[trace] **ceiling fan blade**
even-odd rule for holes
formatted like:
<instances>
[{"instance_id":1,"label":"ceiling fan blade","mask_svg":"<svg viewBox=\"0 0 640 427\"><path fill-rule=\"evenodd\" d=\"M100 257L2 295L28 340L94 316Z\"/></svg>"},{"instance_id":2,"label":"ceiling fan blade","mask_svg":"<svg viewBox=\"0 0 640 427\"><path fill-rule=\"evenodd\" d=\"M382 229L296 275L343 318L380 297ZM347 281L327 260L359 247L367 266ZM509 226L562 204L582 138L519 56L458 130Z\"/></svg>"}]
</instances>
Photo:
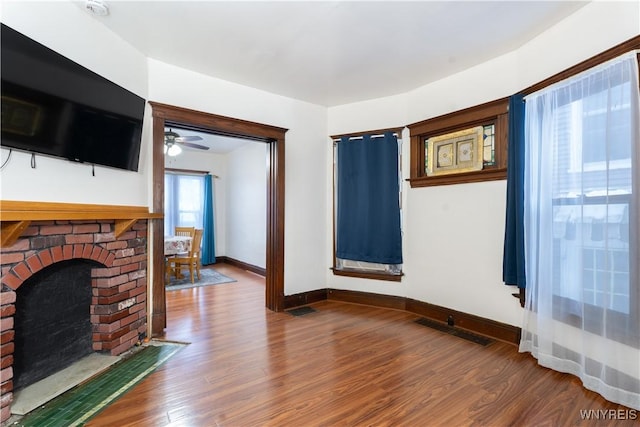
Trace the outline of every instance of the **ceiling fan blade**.
<instances>
[{"instance_id":1,"label":"ceiling fan blade","mask_svg":"<svg viewBox=\"0 0 640 427\"><path fill-rule=\"evenodd\" d=\"M197 149L205 150L209 150L209 147L202 145L193 143L185 142L178 141L178 144L184 146Z\"/></svg>"},{"instance_id":2,"label":"ceiling fan blade","mask_svg":"<svg viewBox=\"0 0 640 427\"><path fill-rule=\"evenodd\" d=\"M204 139L202 137L193 135L194 136L184 136L176 137L175 139L180 142L196 141Z\"/></svg>"}]
</instances>

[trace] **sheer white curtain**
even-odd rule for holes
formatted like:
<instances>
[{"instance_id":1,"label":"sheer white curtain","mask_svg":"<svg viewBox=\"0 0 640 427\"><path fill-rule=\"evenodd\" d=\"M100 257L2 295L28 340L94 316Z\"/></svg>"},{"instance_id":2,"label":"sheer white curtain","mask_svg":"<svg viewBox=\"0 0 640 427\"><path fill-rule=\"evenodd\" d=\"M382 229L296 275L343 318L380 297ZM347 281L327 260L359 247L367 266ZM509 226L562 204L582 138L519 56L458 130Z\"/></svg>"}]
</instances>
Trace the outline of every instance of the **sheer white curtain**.
<instances>
[{"instance_id":1,"label":"sheer white curtain","mask_svg":"<svg viewBox=\"0 0 640 427\"><path fill-rule=\"evenodd\" d=\"M526 97L525 132L525 208L524 217L527 288L525 312L520 351L531 352L541 365L578 376L586 388L596 391L607 399L640 410L640 289L638 273L639 257L640 126L638 68L637 53L631 52Z\"/></svg>"},{"instance_id":2,"label":"sheer white curtain","mask_svg":"<svg viewBox=\"0 0 640 427\"><path fill-rule=\"evenodd\" d=\"M177 174L173 173L165 173L165 209L164 231L165 235L173 235L176 226L203 228L204 194L204 176L200 175Z\"/></svg>"}]
</instances>

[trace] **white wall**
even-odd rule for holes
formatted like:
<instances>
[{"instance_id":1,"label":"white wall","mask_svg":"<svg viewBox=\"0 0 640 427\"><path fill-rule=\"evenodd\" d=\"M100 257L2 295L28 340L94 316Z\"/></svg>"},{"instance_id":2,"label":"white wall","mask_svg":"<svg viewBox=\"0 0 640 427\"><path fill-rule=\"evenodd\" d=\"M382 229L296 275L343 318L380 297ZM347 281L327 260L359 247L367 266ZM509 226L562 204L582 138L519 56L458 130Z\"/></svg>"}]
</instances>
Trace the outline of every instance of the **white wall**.
<instances>
[{"instance_id":1,"label":"white wall","mask_svg":"<svg viewBox=\"0 0 640 427\"><path fill-rule=\"evenodd\" d=\"M147 98L147 77L146 58L131 46L115 35L76 5L68 2L31 2L3 1L1 10L3 23L141 96ZM140 157L139 173L96 166L96 177L92 176L91 166L45 156L36 156L36 169L30 167L30 154L13 151L10 160L1 172L0 198L7 200L22 200L147 206L151 197L149 192L151 179L151 130L149 116L147 112ZM4 162L8 156L9 150L2 148L0 162Z\"/></svg>"},{"instance_id":2,"label":"white wall","mask_svg":"<svg viewBox=\"0 0 640 427\"><path fill-rule=\"evenodd\" d=\"M226 250L226 233L225 229L226 219L226 182L227 155L183 149L182 153L178 156L173 157L165 156L165 168L169 168L202 171L206 171L213 175L219 177L213 179L214 215L214 232L216 256L224 255Z\"/></svg>"},{"instance_id":3,"label":"white wall","mask_svg":"<svg viewBox=\"0 0 640 427\"><path fill-rule=\"evenodd\" d=\"M405 275L400 283L353 279L327 274L328 287L404 296L515 325L521 324L521 310L517 300L510 295L515 289L502 285L502 251L506 182L498 181L411 189L406 182L403 188L403 211L404 225L403 246ZM640 15L638 2L598 2L590 4L519 49L475 67L402 95L336 107L329 109L329 135L405 125L511 95L523 89L640 33ZM409 177L408 161L409 157L408 130L404 130L405 142L403 149L403 175ZM331 231L331 210L327 214L327 230ZM331 187L327 185L328 204L332 197ZM332 248L328 247L326 251L330 266Z\"/></svg>"},{"instance_id":4,"label":"white wall","mask_svg":"<svg viewBox=\"0 0 640 427\"><path fill-rule=\"evenodd\" d=\"M522 88L530 86L540 81L631 38L640 34L640 4L637 0L627 1L601 1L592 2L567 18L560 24L543 33L517 51L518 68L517 72L520 84Z\"/></svg>"},{"instance_id":5,"label":"white wall","mask_svg":"<svg viewBox=\"0 0 640 427\"><path fill-rule=\"evenodd\" d=\"M227 154L226 196L226 237L227 247L225 255L231 258L259 267L266 268L266 248L267 172L267 161L268 145L260 142L251 142Z\"/></svg>"},{"instance_id":6,"label":"white wall","mask_svg":"<svg viewBox=\"0 0 640 427\"><path fill-rule=\"evenodd\" d=\"M285 137L285 157L286 161L285 192L285 295L326 287L326 258L325 249L331 240L324 225L327 211L326 193L327 117L326 108L261 91L210 77L149 58L149 99L153 101L289 129Z\"/></svg>"}]
</instances>

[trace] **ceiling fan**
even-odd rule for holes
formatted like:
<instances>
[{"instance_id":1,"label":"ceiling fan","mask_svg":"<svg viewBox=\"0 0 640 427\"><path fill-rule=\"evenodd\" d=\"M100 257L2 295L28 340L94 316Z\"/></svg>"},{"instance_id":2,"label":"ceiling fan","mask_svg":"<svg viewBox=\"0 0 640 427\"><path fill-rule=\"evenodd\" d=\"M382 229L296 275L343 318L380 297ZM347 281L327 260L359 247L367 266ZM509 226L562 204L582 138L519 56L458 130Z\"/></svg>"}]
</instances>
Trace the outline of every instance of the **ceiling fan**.
<instances>
[{"instance_id":1,"label":"ceiling fan","mask_svg":"<svg viewBox=\"0 0 640 427\"><path fill-rule=\"evenodd\" d=\"M174 156L179 155L182 151L181 145L187 147L204 150L209 150L209 147L191 142L189 141L195 141L202 140L202 137L193 135L194 136L180 136L178 133L174 132L170 129L169 131L165 131L164 136L164 153L170 156Z\"/></svg>"}]
</instances>

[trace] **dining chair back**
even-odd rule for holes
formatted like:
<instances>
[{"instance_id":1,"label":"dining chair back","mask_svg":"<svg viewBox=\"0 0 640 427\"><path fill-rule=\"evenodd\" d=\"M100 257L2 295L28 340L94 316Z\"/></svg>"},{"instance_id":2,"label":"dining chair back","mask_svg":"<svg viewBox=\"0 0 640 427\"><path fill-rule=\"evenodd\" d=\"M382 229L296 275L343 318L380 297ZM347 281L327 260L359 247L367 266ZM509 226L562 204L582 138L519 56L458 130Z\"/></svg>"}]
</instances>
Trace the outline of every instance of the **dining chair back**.
<instances>
[{"instance_id":1,"label":"dining chair back","mask_svg":"<svg viewBox=\"0 0 640 427\"><path fill-rule=\"evenodd\" d=\"M195 227L182 227L176 226L174 231L174 235L179 236L185 236L192 237L193 239L195 232Z\"/></svg>"}]
</instances>

